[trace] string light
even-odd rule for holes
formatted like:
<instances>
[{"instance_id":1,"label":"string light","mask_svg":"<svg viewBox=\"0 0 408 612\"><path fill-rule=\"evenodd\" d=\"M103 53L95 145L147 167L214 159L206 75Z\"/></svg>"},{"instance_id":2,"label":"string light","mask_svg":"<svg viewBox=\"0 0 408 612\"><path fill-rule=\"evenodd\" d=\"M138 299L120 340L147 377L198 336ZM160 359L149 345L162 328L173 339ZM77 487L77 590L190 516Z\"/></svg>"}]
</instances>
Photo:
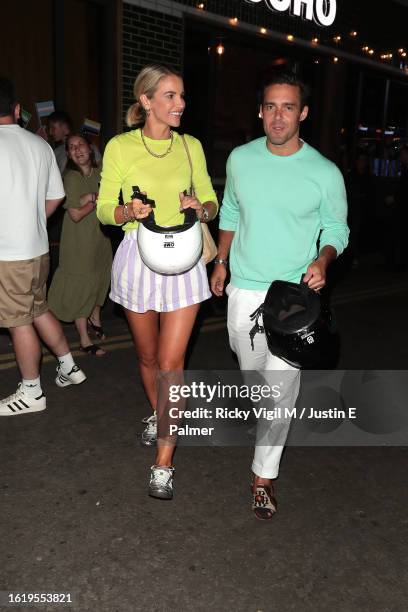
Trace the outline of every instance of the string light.
<instances>
[{"instance_id":1,"label":"string light","mask_svg":"<svg viewBox=\"0 0 408 612\"><path fill-rule=\"evenodd\" d=\"M204 3L198 3L197 6L198 9L203 10L204 10L205 6Z\"/></svg>"},{"instance_id":2,"label":"string light","mask_svg":"<svg viewBox=\"0 0 408 612\"><path fill-rule=\"evenodd\" d=\"M225 50L225 48L221 41L220 41L217 46L216 49L217 54L221 56L224 54Z\"/></svg>"},{"instance_id":3,"label":"string light","mask_svg":"<svg viewBox=\"0 0 408 612\"><path fill-rule=\"evenodd\" d=\"M375 55L375 50L366 45L365 45L360 49L372 57ZM225 53L225 48L221 41L220 41L216 48L216 53L221 56ZM381 60L393 60L393 53L389 52L390 53L384 53L379 56ZM239 25L239 20L236 16L229 19L230 25L237 26ZM404 48L400 47L397 51L402 58L407 58L407 53ZM338 45L342 40L342 35L335 35L332 40ZM200 10L205 10L205 2L200 2L196 4L196 8ZM355 38L359 35L356 30L352 30L348 33L350 37ZM293 34L287 34L286 37L287 41L292 42L296 39ZM266 35L269 31L264 27L260 27L259 31L262 35ZM316 45L320 42L319 38L316 36L311 39L311 43ZM333 56L333 62L338 63L340 59L336 56ZM404 69L408 72L408 67L402 62L400 65L401 69L404 65ZM318 58L313 62L316 64L320 63Z\"/></svg>"}]
</instances>

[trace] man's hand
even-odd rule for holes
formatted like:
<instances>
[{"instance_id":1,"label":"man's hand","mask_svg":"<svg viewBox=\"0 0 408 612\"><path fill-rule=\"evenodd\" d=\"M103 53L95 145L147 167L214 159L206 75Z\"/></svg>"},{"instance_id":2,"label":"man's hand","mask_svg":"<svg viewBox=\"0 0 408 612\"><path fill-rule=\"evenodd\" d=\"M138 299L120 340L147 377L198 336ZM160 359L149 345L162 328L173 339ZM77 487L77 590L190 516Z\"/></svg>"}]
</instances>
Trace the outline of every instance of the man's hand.
<instances>
[{"instance_id":1,"label":"man's hand","mask_svg":"<svg viewBox=\"0 0 408 612\"><path fill-rule=\"evenodd\" d=\"M309 265L305 274L304 273L303 281L307 283L310 289L318 291L324 287L326 283L326 271L327 265L324 261L319 261L319 257Z\"/></svg>"},{"instance_id":2,"label":"man's hand","mask_svg":"<svg viewBox=\"0 0 408 612\"><path fill-rule=\"evenodd\" d=\"M303 277L303 282L307 283L310 289L317 291L323 288L326 283L326 271L330 262L336 258L337 254L336 249L329 245L323 247L319 254L318 258L309 265L306 272Z\"/></svg>"},{"instance_id":3,"label":"man's hand","mask_svg":"<svg viewBox=\"0 0 408 612\"><path fill-rule=\"evenodd\" d=\"M211 276L210 283L211 290L217 297L221 297L223 294L225 281L227 274L226 267L222 264L215 264L213 272Z\"/></svg>"}]
</instances>

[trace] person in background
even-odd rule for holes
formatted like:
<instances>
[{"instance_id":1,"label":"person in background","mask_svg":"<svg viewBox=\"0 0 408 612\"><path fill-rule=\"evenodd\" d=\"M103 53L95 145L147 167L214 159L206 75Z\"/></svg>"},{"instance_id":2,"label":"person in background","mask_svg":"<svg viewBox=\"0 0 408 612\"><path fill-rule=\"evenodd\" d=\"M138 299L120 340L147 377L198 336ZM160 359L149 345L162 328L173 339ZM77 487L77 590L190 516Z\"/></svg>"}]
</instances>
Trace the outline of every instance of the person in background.
<instances>
[{"instance_id":1,"label":"person in background","mask_svg":"<svg viewBox=\"0 0 408 612\"><path fill-rule=\"evenodd\" d=\"M367 233L368 228L372 229L374 221L374 200L373 187L370 172L368 154L360 150L357 154L354 166L347 175L345 181L348 204L348 223L350 230L350 235L348 247L346 252L349 256L349 261L352 267L356 268L359 263L358 258L363 240L368 238Z\"/></svg>"},{"instance_id":2,"label":"person in background","mask_svg":"<svg viewBox=\"0 0 408 612\"><path fill-rule=\"evenodd\" d=\"M406 235L408 222L408 144L405 144L400 150L399 155L399 159L401 166L401 170L395 197L396 207L396 268L398 272L402 272L406 270L407 262Z\"/></svg>"},{"instance_id":3,"label":"person in background","mask_svg":"<svg viewBox=\"0 0 408 612\"><path fill-rule=\"evenodd\" d=\"M73 123L71 117L66 111L60 110L56 110L48 116L48 132L43 128L37 131L38 134L48 141L50 137L59 169L62 175L64 174L67 164L68 158L66 148L66 139L73 131ZM99 163L101 159L101 155L97 147L92 143L92 148L94 152L95 161Z\"/></svg>"},{"instance_id":4,"label":"person in background","mask_svg":"<svg viewBox=\"0 0 408 612\"><path fill-rule=\"evenodd\" d=\"M67 164L67 156L65 144L68 136L73 130L73 124L71 118L67 112L63 111L55 111L48 116L48 132L51 139L58 166L62 176L64 172Z\"/></svg>"},{"instance_id":5,"label":"person in background","mask_svg":"<svg viewBox=\"0 0 408 612\"><path fill-rule=\"evenodd\" d=\"M104 303L109 286L112 261L112 251L109 238L103 233L95 213L100 177L100 169L95 161L90 142L81 134L69 134L65 143L68 159L64 180L66 199L64 206L66 210L62 228L60 244L59 265L53 277L48 296L49 306L56 316L63 321L74 321L80 340L80 349L90 355L103 356L106 352L98 345L93 343L89 334L89 328L100 340L105 337L101 322L101 307Z\"/></svg>"},{"instance_id":6,"label":"person in background","mask_svg":"<svg viewBox=\"0 0 408 612\"><path fill-rule=\"evenodd\" d=\"M0 401L0 416L20 415L46 410L46 399L40 381L41 339L58 358L56 384L61 387L82 383L87 377L74 361L60 323L50 311L46 299L46 284L49 268L47 220L62 201L65 195L61 178L52 150L44 140L19 126L20 108L15 95L13 84L6 78L0 78L0 315L0 326L9 329L18 365L22 378L15 393Z\"/></svg>"},{"instance_id":7,"label":"person in background","mask_svg":"<svg viewBox=\"0 0 408 612\"><path fill-rule=\"evenodd\" d=\"M155 220L161 226L173 226L184 222L183 210L192 207L201 221L208 222L216 216L218 207L216 196L207 172L205 156L200 142L192 136L184 135L192 161L192 173L183 140L176 130L180 125L185 106L183 80L177 72L162 65L149 65L140 72L134 84L135 103L128 109L127 125L140 127L115 137L107 145L103 160L102 178L97 208L98 217L103 224L123 225L125 235L116 253L112 270L111 299L123 306L137 351L141 376L153 414L145 419L147 426L142 435L142 443L148 446L158 441L156 459L150 473L149 494L158 498L171 499L173 495L173 456L176 443L165 440L168 430L162 435L161 426L167 419L157 419L158 399L158 371L182 373L187 347L201 302L211 297L205 265L202 259L186 273L167 276L154 272L143 263L138 250L137 235L139 222L150 214L152 208L136 198L131 199L134 184L155 201ZM183 195L193 182L195 195ZM119 190L123 192L124 205L117 204ZM157 420L160 428L157 434Z\"/></svg>"}]
</instances>

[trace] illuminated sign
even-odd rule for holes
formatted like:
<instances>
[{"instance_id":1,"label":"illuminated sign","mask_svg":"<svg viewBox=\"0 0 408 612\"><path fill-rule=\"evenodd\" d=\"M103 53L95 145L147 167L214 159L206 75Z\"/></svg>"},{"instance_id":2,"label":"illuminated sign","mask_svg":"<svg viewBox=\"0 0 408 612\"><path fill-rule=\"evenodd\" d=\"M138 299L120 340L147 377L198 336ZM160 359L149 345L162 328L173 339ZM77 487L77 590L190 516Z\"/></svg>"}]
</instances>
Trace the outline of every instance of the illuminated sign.
<instances>
[{"instance_id":1,"label":"illuminated sign","mask_svg":"<svg viewBox=\"0 0 408 612\"><path fill-rule=\"evenodd\" d=\"M312 21L321 26L331 26L334 22L336 17L337 7L336 0L244 0L252 4L257 4L264 1L268 9L272 11L284 12L289 11L292 16L300 17L306 20Z\"/></svg>"}]
</instances>

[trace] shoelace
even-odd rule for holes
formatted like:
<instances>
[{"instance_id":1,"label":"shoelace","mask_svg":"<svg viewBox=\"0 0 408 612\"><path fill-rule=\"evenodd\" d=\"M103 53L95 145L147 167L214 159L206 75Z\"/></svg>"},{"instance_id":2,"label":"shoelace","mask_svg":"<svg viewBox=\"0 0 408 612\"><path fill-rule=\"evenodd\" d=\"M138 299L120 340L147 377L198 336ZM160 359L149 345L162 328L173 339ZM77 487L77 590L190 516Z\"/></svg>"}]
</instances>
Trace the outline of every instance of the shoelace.
<instances>
[{"instance_id":1,"label":"shoelace","mask_svg":"<svg viewBox=\"0 0 408 612\"><path fill-rule=\"evenodd\" d=\"M22 387L22 383L20 382L17 387L17 391L13 394L12 394L1 401L1 404L7 404L20 400L24 397L27 399L32 400L39 400L43 395L42 393L39 397L35 397L27 396L27 395Z\"/></svg>"},{"instance_id":2,"label":"shoelace","mask_svg":"<svg viewBox=\"0 0 408 612\"><path fill-rule=\"evenodd\" d=\"M157 421L156 414L154 414L149 417L142 419L142 422L147 424L147 426L143 433L145 434L143 435L152 435L156 434L157 430Z\"/></svg>"},{"instance_id":3,"label":"shoelace","mask_svg":"<svg viewBox=\"0 0 408 612\"><path fill-rule=\"evenodd\" d=\"M6 404L17 400L21 398L22 391L21 388L21 382L20 384L19 382L17 391L4 399L3 401L2 399L2 403Z\"/></svg>"},{"instance_id":4,"label":"shoelace","mask_svg":"<svg viewBox=\"0 0 408 612\"><path fill-rule=\"evenodd\" d=\"M151 483L159 487L167 487L172 477L172 471L163 469L155 469L152 473Z\"/></svg>"},{"instance_id":5,"label":"shoelace","mask_svg":"<svg viewBox=\"0 0 408 612\"><path fill-rule=\"evenodd\" d=\"M64 376L68 376L79 371L80 369L80 368L76 363L69 372L66 372L62 370L62 366L60 362L57 367L57 372L58 374L62 374Z\"/></svg>"},{"instance_id":6,"label":"shoelace","mask_svg":"<svg viewBox=\"0 0 408 612\"><path fill-rule=\"evenodd\" d=\"M143 436L155 436L157 433L157 427L156 422L152 423L149 423L143 433Z\"/></svg>"}]
</instances>

